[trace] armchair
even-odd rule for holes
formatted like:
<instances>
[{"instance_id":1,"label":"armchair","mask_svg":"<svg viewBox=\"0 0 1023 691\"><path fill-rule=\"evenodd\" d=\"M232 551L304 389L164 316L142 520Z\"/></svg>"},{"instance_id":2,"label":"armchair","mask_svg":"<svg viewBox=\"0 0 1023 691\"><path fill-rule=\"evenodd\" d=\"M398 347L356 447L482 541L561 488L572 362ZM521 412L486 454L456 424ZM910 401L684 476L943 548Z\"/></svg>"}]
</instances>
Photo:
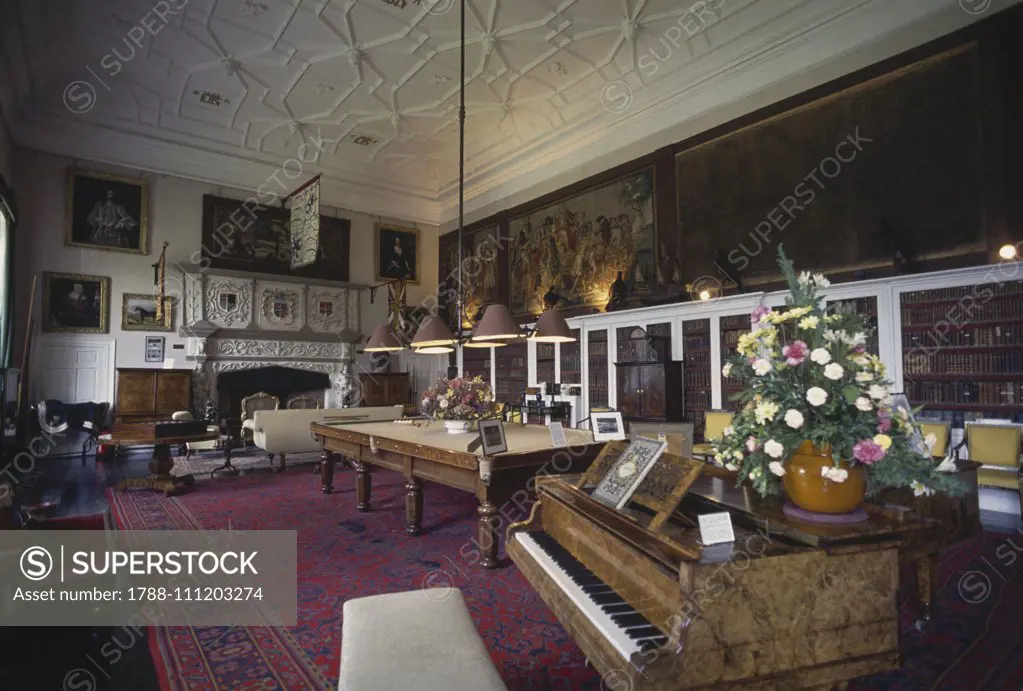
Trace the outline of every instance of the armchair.
<instances>
[{"instance_id":1,"label":"armchair","mask_svg":"<svg viewBox=\"0 0 1023 691\"><path fill-rule=\"evenodd\" d=\"M1014 491L1019 495L1021 510L1023 512L1023 467L1020 460L1022 426L1014 424L1000 424L984 421L967 423L966 432L966 444L970 460L982 464L978 471L978 485L985 487L1007 489Z\"/></svg>"},{"instance_id":2,"label":"armchair","mask_svg":"<svg viewBox=\"0 0 1023 691\"><path fill-rule=\"evenodd\" d=\"M921 421L920 424L921 431L924 437L933 434L936 440L935 444L930 450L931 456L936 459L943 459L947 454L950 435L950 430L951 426L949 422L933 422Z\"/></svg>"},{"instance_id":3,"label":"armchair","mask_svg":"<svg viewBox=\"0 0 1023 691\"><path fill-rule=\"evenodd\" d=\"M704 443L693 445L692 452L694 458L701 458L707 461L713 454L713 447L711 443L722 438L726 428L730 426L734 415L731 411L713 410L705 412Z\"/></svg>"},{"instance_id":4,"label":"armchair","mask_svg":"<svg viewBox=\"0 0 1023 691\"><path fill-rule=\"evenodd\" d=\"M242 438L242 442L243 446L253 441L254 418L256 411L269 410L275 411L279 409L280 403L279 398L264 392L257 393L243 398L241 402Z\"/></svg>"}]
</instances>

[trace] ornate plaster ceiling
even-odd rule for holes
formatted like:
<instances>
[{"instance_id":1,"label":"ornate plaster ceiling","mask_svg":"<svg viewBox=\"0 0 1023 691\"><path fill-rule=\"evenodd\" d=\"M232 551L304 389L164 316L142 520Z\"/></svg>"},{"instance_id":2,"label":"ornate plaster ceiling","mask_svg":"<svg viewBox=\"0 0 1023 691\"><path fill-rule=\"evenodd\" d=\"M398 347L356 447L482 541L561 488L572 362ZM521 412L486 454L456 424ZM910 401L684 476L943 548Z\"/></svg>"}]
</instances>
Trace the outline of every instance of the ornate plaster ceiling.
<instances>
[{"instance_id":1,"label":"ornate plaster ceiling","mask_svg":"<svg viewBox=\"0 0 1023 691\"><path fill-rule=\"evenodd\" d=\"M274 173L292 187L315 172L323 172L337 202L361 210L436 222L450 209L458 180L457 117L459 66L458 0L7 0L0 32L10 84L3 94L16 140L22 144L66 154L254 189ZM816 60L825 61L857 41L955 9L960 24L978 19L950 0L621 0L467 0L466 162L470 197L496 191L513 176L541 180L552 157L568 156L615 128L607 149L649 134L650 115L679 97L775 59L778 78L812 65L784 65L785 51L814 43ZM302 172L285 161L303 158Z\"/></svg>"}]
</instances>

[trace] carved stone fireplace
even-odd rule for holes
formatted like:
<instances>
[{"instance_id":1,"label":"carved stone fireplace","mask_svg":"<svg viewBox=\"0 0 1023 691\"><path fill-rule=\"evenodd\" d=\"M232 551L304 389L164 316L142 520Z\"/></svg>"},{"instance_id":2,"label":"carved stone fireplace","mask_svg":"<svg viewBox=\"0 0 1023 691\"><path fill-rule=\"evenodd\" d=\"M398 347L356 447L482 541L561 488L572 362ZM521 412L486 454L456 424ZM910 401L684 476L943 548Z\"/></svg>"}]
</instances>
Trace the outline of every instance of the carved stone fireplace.
<instances>
[{"instance_id":1,"label":"carved stone fireplace","mask_svg":"<svg viewBox=\"0 0 1023 691\"><path fill-rule=\"evenodd\" d=\"M330 377L327 373L274 365L249 369L239 369L221 373L217 379L218 403L220 415L235 421L241 417L241 402L245 397L261 392L269 394L278 398L281 410L289 407L289 402L300 396L308 396L318 400L320 407L325 407L326 395L331 387Z\"/></svg>"},{"instance_id":2,"label":"carved stone fireplace","mask_svg":"<svg viewBox=\"0 0 1023 691\"><path fill-rule=\"evenodd\" d=\"M188 337L188 355L197 365L193 380L193 401L200 408L208 398L215 399L221 417L237 417L242 396L262 390L281 397L281 408L286 406L287 397L278 395L277 391L293 394L319 390L325 408L341 407L358 385L351 373L355 342L359 339L358 290L343 285L307 282L298 279L218 270L216 274L208 272L184 274L185 295L184 318L180 333ZM238 395L250 385L236 386L235 378L244 382L264 378L276 391L262 387ZM277 378L282 370L303 383L292 391Z\"/></svg>"}]
</instances>

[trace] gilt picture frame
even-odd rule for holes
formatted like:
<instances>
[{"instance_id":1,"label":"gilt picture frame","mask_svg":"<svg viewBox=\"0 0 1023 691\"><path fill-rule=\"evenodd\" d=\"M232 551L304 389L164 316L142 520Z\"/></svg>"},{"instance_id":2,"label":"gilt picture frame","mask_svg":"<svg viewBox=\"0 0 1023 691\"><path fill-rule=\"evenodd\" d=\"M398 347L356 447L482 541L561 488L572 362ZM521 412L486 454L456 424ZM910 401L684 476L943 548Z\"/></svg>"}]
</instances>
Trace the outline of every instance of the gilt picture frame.
<instances>
[{"instance_id":1,"label":"gilt picture frame","mask_svg":"<svg viewBox=\"0 0 1023 691\"><path fill-rule=\"evenodd\" d=\"M174 301L172 297L165 297L162 318L157 322L156 317L156 296L149 294L124 293L122 297L121 322L121 330L128 331L173 332L173 323Z\"/></svg>"},{"instance_id":2,"label":"gilt picture frame","mask_svg":"<svg viewBox=\"0 0 1023 691\"><path fill-rule=\"evenodd\" d=\"M148 255L148 186L146 181L90 171L71 168L67 173L65 245L86 248Z\"/></svg>"},{"instance_id":3,"label":"gilt picture frame","mask_svg":"<svg viewBox=\"0 0 1023 691\"><path fill-rule=\"evenodd\" d=\"M69 273L43 272L43 285L41 327L44 333L109 333L110 291L111 277Z\"/></svg>"},{"instance_id":4,"label":"gilt picture frame","mask_svg":"<svg viewBox=\"0 0 1023 691\"><path fill-rule=\"evenodd\" d=\"M395 280L404 278L408 284L418 285L420 281L420 231L415 228L409 228L387 223L379 223L375 224L374 255L375 279L379 281Z\"/></svg>"}]
</instances>

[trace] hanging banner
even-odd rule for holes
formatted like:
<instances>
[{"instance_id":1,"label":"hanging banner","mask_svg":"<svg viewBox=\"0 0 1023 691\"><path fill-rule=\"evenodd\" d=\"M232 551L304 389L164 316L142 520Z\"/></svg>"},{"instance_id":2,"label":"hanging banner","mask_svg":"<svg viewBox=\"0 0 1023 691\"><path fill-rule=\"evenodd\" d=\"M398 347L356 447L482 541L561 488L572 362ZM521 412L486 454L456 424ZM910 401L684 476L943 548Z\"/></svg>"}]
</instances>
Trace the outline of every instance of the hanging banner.
<instances>
[{"instance_id":1,"label":"hanging banner","mask_svg":"<svg viewBox=\"0 0 1023 691\"><path fill-rule=\"evenodd\" d=\"M315 263L318 254L320 223L319 204L320 188L319 179L315 181L294 195L291 199L290 233L291 239L291 270L298 269Z\"/></svg>"},{"instance_id":2,"label":"hanging banner","mask_svg":"<svg viewBox=\"0 0 1023 691\"><path fill-rule=\"evenodd\" d=\"M405 322L407 309L406 287L407 283L405 279L401 279L388 284L388 305L389 311L388 322L392 332L402 339L407 327Z\"/></svg>"}]
</instances>

